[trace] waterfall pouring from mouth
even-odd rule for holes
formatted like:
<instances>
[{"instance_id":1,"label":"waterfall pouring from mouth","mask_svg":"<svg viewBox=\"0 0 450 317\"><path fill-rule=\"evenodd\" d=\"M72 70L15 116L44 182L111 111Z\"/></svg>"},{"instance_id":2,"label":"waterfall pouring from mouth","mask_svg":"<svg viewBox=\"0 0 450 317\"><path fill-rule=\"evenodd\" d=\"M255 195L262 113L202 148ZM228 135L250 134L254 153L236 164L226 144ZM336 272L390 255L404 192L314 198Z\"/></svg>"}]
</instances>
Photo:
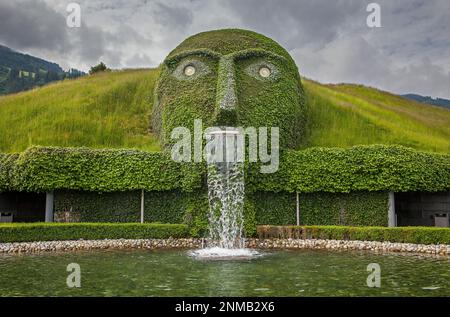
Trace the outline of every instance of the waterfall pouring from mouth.
<instances>
[{"instance_id":1,"label":"waterfall pouring from mouth","mask_svg":"<svg viewBox=\"0 0 450 317\"><path fill-rule=\"evenodd\" d=\"M215 146L211 152L206 151L214 158L207 159L207 177L209 208L209 237L205 248L191 252L191 255L201 259L215 259L219 260L234 259L247 259L261 255L255 250L245 249L244 226L244 204L245 194L244 171L244 157L242 144L243 140L236 129L232 128L227 128L209 133L210 138L216 141Z\"/></svg>"},{"instance_id":2,"label":"waterfall pouring from mouth","mask_svg":"<svg viewBox=\"0 0 450 317\"><path fill-rule=\"evenodd\" d=\"M243 227L244 219L243 215L244 197L245 193L244 186L244 180L243 163L238 163L224 162L222 163L216 163L208 164L208 196L210 208L209 215L209 237L211 242L217 246L228 249L239 248L244 248Z\"/></svg>"},{"instance_id":3,"label":"waterfall pouring from mouth","mask_svg":"<svg viewBox=\"0 0 450 317\"><path fill-rule=\"evenodd\" d=\"M245 189L244 180L244 163L238 159L238 132L234 130L226 130L212 132L212 137L216 139L219 148L223 149L222 153L214 152L216 159L208 160L207 171L208 195L210 209L209 210L209 234L210 244L221 248L230 249L236 249L243 248L245 244L243 234L244 216L243 212L244 206Z\"/></svg>"}]
</instances>

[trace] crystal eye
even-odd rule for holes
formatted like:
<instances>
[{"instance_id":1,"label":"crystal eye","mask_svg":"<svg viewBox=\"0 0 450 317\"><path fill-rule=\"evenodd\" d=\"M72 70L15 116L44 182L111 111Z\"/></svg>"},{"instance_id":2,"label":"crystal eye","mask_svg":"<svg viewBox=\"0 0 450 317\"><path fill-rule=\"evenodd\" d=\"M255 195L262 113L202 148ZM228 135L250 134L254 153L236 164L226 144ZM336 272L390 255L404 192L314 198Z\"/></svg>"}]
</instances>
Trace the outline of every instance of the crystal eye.
<instances>
[{"instance_id":1,"label":"crystal eye","mask_svg":"<svg viewBox=\"0 0 450 317\"><path fill-rule=\"evenodd\" d=\"M189 65L184 68L184 74L189 77L194 75L196 71L196 68L194 66L190 65Z\"/></svg>"},{"instance_id":2,"label":"crystal eye","mask_svg":"<svg viewBox=\"0 0 450 317\"><path fill-rule=\"evenodd\" d=\"M266 78L270 76L271 74L271 70L267 67L264 66L259 69L259 75L264 78Z\"/></svg>"}]
</instances>

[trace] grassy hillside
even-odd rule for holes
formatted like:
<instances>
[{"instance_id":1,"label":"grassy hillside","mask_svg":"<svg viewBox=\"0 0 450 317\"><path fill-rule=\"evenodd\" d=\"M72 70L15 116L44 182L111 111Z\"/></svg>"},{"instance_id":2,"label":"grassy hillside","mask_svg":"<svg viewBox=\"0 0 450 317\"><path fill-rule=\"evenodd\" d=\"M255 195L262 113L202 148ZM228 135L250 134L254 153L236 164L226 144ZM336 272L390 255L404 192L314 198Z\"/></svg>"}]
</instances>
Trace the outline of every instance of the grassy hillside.
<instances>
[{"instance_id":1,"label":"grassy hillside","mask_svg":"<svg viewBox=\"0 0 450 317\"><path fill-rule=\"evenodd\" d=\"M0 97L0 152L19 152L32 145L78 146L124 148L136 148L146 150L158 150L159 146L155 138L148 133L149 118L151 112L153 87L158 74L158 70L129 70L125 71L104 73L73 80L67 80L18 94ZM309 113L308 136L301 147L320 146L332 146L345 147L360 144L400 144L423 150L450 153L450 111L442 108L418 103L384 92L363 86L351 85L322 85L312 81L303 80L308 95Z\"/></svg>"},{"instance_id":2,"label":"grassy hillside","mask_svg":"<svg viewBox=\"0 0 450 317\"><path fill-rule=\"evenodd\" d=\"M148 134L148 123L151 110L153 86L158 72L154 70L129 70L127 71L103 73L72 80L66 80L17 94L0 97L0 152L13 152L22 151L31 145L84 146L99 148L106 147L116 147L137 148L147 150L155 150L160 147L152 136Z\"/></svg>"},{"instance_id":3,"label":"grassy hillside","mask_svg":"<svg viewBox=\"0 0 450 317\"><path fill-rule=\"evenodd\" d=\"M399 144L422 150L450 153L450 111L439 107L415 102L383 91L359 85L342 84L336 85L322 85L312 81L303 80L307 93L310 116L309 135L303 146L330 146L345 147L360 144Z\"/></svg>"}]
</instances>

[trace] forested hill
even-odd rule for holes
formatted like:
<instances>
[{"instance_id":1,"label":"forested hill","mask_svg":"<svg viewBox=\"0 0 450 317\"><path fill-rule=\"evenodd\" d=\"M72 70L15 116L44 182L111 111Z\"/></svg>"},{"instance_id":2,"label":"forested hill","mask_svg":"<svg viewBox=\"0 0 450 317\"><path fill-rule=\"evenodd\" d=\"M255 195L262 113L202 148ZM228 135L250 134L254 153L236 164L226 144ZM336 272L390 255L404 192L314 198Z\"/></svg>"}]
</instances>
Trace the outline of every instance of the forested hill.
<instances>
[{"instance_id":1,"label":"forested hill","mask_svg":"<svg viewBox=\"0 0 450 317\"><path fill-rule=\"evenodd\" d=\"M433 98L429 96L423 96L416 94L407 94L402 96L408 99L417 101L418 102L425 103L438 106L444 107L448 109L450 109L450 101L449 99L437 98Z\"/></svg>"},{"instance_id":2,"label":"forested hill","mask_svg":"<svg viewBox=\"0 0 450 317\"><path fill-rule=\"evenodd\" d=\"M41 86L47 83L58 80L77 77L78 77L86 74L75 69L72 69L67 72L62 69L58 64L51 62L29 55L18 52L0 44L0 94L7 94L30 89L36 86Z\"/></svg>"}]
</instances>

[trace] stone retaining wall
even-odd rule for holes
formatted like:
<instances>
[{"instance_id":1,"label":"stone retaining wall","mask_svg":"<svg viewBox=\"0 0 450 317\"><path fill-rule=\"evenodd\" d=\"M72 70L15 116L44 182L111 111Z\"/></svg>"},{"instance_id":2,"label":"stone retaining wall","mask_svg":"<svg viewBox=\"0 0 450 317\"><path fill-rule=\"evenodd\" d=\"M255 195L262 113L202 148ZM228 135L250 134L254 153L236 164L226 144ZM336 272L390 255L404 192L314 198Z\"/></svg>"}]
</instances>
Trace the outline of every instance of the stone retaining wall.
<instances>
[{"instance_id":1,"label":"stone retaining wall","mask_svg":"<svg viewBox=\"0 0 450 317\"><path fill-rule=\"evenodd\" d=\"M50 251L66 251L89 250L114 249L165 249L172 248L189 249L200 248L204 245L205 239L131 239L59 241L28 242L6 243L0 243L0 253L32 253ZM312 249L335 250L351 250L360 251L364 250L383 253L388 252L414 253L450 256L450 245L432 245L400 243L365 241L324 240L312 239L248 239L246 242L247 247L261 249Z\"/></svg>"}]
</instances>

